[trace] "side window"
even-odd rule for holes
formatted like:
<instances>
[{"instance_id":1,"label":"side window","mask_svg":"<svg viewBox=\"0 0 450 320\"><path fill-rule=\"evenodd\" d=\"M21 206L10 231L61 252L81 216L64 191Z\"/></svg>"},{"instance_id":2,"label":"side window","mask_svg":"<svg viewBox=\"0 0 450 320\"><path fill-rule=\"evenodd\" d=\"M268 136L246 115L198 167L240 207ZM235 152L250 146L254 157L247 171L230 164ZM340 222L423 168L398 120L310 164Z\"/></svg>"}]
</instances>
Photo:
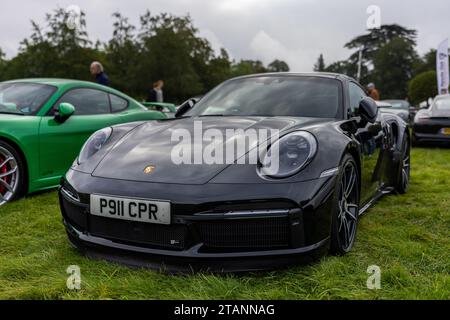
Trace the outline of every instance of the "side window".
<instances>
[{"instance_id":1,"label":"side window","mask_svg":"<svg viewBox=\"0 0 450 320\"><path fill-rule=\"evenodd\" d=\"M105 114L110 113L110 105L108 95L106 92L101 91L93 89L75 89L68 92L58 101L57 105L64 102L71 103L76 108L75 115L88 115Z\"/></svg>"},{"instance_id":2,"label":"side window","mask_svg":"<svg viewBox=\"0 0 450 320\"><path fill-rule=\"evenodd\" d=\"M125 110L128 106L128 101L122 98L112 94L109 95L111 103L111 108L112 112L117 112Z\"/></svg>"},{"instance_id":3,"label":"side window","mask_svg":"<svg viewBox=\"0 0 450 320\"><path fill-rule=\"evenodd\" d=\"M352 82L350 82L349 87L349 92L350 110L352 115L355 114L359 107L360 102L365 96L366 98L366 93L361 88L361 87Z\"/></svg>"}]
</instances>

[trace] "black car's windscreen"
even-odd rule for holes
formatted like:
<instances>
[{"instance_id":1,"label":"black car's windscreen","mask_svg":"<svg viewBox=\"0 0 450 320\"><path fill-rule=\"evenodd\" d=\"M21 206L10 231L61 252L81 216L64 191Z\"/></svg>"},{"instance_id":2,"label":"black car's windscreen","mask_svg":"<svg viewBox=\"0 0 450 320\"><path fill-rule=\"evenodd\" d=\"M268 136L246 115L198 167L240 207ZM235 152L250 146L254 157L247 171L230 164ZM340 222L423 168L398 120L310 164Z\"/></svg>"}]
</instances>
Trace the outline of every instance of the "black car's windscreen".
<instances>
[{"instance_id":1,"label":"black car's windscreen","mask_svg":"<svg viewBox=\"0 0 450 320\"><path fill-rule=\"evenodd\" d=\"M49 85L33 83L4 83L0 85L0 113L8 113L28 115L35 114L50 97L56 89L55 87Z\"/></svg>"},{"instance_id":2,"label":"black car's windscreen","mask_svg":"<svg viewBox=\"0 0 450 320\"><path fill-rule=\"evenodd\" d=\"M215 89L198 102L193 109L185 115L191 116L226 115L247 116L285 116L331 118L339 118L341 114L341 85L338 80L311 76L261 76L233 80L226 82Z\"/></svg>"}]
</instances>

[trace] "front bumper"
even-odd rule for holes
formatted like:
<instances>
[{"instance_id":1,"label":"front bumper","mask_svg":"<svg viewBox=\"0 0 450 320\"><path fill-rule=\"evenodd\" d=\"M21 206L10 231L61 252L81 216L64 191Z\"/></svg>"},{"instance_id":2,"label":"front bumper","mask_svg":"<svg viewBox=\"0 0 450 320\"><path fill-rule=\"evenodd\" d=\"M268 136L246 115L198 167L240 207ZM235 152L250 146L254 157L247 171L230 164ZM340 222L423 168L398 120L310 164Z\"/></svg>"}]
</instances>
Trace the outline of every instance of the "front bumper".
<instances>
[{"instance_id":1,"label":"front bumper","mask_svg":"<svg viewBox=\"0 0 450 320\"><path fill-rule=\"evenodd\" d=\"M419 142L446 143L450 143L450 135L444 135L440 133L432 134L434 133L425 133L413 132L413 134L415 141Z\"/></svg>"},{"instance_id":2,"label":"front bumper","mask_svg":"<svg viewBox=\"0 0 450 320\"><path fill-rule=\"evenodd\" d=\"M248 185L189 186L175 185L156 186L150 183L141 183L98 178L71 170L62 182L59 194L64 223L71 243L89 256L126 264L132 266L179 271L194 270L229 271L257 270L279 267L304 260L308 261L327 248L331 222L331 205L334 186L334 177L320 179L281 186L254 185L249 189ZM89 195L93 193L127 196L166 199L171 200L172 224L167 226L112 219L94 216L89 213ZM186 192L196 194L187 201ZM173 188L178 191L177 196L173 196Z\"/></svg>"},{"instance_id":3,"label":"front bumper","mask_svg":"<svg viewBox=\"0 0 450 320\"><path fill-rule=\"evenodd\" d=\"M416 142L422 142L450 143L450 135L443 134L441 130L444 128L450 128L450 119L427 119L415 123L413 127L413 136Z\"/></svg>"}]
</instances>

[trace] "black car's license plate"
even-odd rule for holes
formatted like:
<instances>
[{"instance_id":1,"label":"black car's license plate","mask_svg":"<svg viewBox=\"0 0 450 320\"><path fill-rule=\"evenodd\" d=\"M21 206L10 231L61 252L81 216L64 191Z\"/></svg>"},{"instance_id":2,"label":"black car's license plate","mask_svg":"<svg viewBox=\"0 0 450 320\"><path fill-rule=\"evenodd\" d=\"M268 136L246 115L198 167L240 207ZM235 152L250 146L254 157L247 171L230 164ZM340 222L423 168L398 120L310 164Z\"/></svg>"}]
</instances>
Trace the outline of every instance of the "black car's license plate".
<instances>
[{"instance_id":1,"label":"black car's license plate","mask_svg":"<svg viewBox=\"0 0 450 320\"><path fill-rule=\"evenodd\" d=\"M140 199L126 198L108 196L92 194L90 197L90 213L93 215L111 218L149 223L164 224L170 224L171 220L170 209L170 202L166 201L161 201Z\"/></svg>"}]
</instances>

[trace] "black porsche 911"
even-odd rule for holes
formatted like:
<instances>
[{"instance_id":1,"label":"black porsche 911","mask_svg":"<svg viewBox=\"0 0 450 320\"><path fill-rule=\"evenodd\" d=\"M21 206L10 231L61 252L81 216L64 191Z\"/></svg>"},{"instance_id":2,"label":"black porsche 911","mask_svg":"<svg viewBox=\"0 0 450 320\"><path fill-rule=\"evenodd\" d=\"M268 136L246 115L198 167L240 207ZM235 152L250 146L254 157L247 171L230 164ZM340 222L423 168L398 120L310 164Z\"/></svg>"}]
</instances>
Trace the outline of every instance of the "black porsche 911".
<instances>
[{"instance_id":1,"label":"black porsche 911","mask_svg":"<svg viewBox=\"0 0 450 320\"><path fill-rule=\"evenodd\" d=\"M302 257L319 256L325 252L341 255L350 251L354 242L359 218L379 197L390 192L405 193L408 187L410 168L410 138L408 125L395 114L382 112L361 86L352 79L343 75L323 73L302 74L274 73L241 77L225 81L198 101L188 101L179 108L175 118L158 121L122 124L98 131L86 142L78 158L62 180L59 195L64 223L71 243L88 255L132 265L180 270L195 269L218 271L260 270L298 262ZM203 160L199 153L213 144L216 156L220 147L232 145L238 136L251 129L269 131L269 136L262 135L244 151L237 152L225 163ZM181 141L177 134L193 137L207 130L216 139ZM255 161L240 161L262 145ZM268 160L270 154L279 156Z\"/></svg>"},{"instance_id":2,"label":"black porsche 911","mask_svg":"<svg viewBox=\"0 0 450 320\"><path fill-rule=\"evenodd\" d=\"M430 107L419 110L415 116L413 128L413 142L418 144L421 143L441 143L450 144L450 95L438 95L433 101Z\"/></svg>"}]
</instances>

